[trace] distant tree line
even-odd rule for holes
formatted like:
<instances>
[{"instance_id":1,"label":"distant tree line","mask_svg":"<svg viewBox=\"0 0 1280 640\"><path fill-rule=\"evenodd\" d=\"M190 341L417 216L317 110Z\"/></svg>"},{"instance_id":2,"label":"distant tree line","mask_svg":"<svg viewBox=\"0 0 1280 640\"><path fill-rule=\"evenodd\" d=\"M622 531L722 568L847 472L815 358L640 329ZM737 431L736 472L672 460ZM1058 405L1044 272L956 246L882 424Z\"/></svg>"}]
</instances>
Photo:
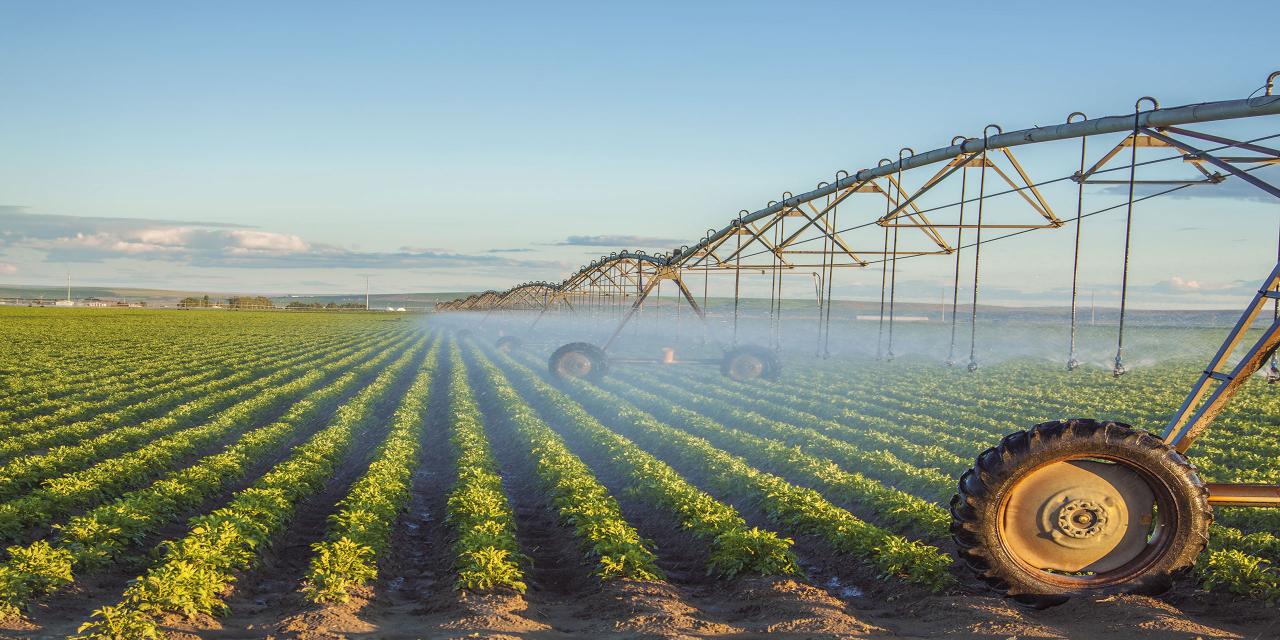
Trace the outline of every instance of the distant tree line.
<instances>
[{"instance_id":1,"label":"distant tree line","mask_svg":"<svg viewBox=\"0 0 1280 640\"><path fill-rule=\"evenodd\" d=\"M211 303L208 295L204 295L202 298L190 297L186 297L179 301L178 306L185 308L207 308L213 306Z\"/></svg>"},{"instance_id":2,"label":"distant tree line","mask_svg":"<svg viewBox=\"0 0 1280 640\"><path fill-rule=\"evenodd\" d=\"M217 306L233 309L270 309L275 308L272 300L264 296L234 296L226 299L225 304L220 305L211 301L207 294L199 298L193 297L186 297L179 301L178 306L182 308L209 308Z\"/></svg>"},{"instance_id":3,"label":"distant tree line","mask_svg":"<svg viewBox=\"0 0 1280 640\"><path fill-rule=\"evenodd\" d=\"M234 309L269 309L274 308L274 303L270 298L262 296L237 296L228 298L227 307Z\"/></svg>"},{"instance_id":4,"label":"distant tree line","mask_svg":"<svg viewBox=\"0 0 1280 640\"><path fill-rule=\"evenodd\" d=\"M365 305L362 303L353 302L338 304L331 302L326 304L316 303L306 303L295 301L289 303L285 308L292 309L311 309L318 310L325 309L329 310L344 309L364 309Z\"/></svg>"}]
</instances>

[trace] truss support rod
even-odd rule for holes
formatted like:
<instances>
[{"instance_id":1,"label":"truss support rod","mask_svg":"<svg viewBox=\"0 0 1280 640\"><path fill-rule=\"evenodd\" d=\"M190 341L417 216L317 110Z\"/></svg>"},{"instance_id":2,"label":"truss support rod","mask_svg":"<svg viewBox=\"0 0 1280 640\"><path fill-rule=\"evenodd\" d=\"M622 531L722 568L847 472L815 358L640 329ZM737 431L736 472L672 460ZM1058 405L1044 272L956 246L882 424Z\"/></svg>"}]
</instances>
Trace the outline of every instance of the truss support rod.
<instances>
[{"instance_id":1,"label":"truss support rod","mask_svg":"<svg viewBox=\"0 0 1280 640\"><path fill-rule=\"evenodd\" d=\"M614 343L630 320L634 316L650 293L655 283L660 281L656 278L651 280L649 285L644 288L622 318L613 333L601 348L606 351Z\"/></svg>"},{"instance_id":2,"label":"truss support rod","mask_svg":"<svg viewBox=\"0 0 1280 640\"><path fill-rule=\"evenodd\" d=\"M1246 142L1232 140L1224 137L1214 135L1196 131L1188 130L1176 127L1165 127L1164 131L1170 133L1201 139L1221 145L1229 146L1256 152L1280 158L1280 151L1259 145Z\"/></svg>"},{"instance_id":3,"label":"truss support rod","mask_svg":"<svg viewBox=\"0 0 1280 640\"><path fill-rule=\"evenodd\" d=\"M1261 189L1271 195L1280 198L1280 189L1235 166L1216 157L1209 153L1200 150L1185 143L1150 129L1142 128L1142 132L1147 135L1160 140L1196 157L1204 160Z\"/></svg>"},{"instance_id":4,"label":"truss support rod","mask_svg":"<svg viewBox=\"0 0 1280 640\"><path fill-rule=\"evenodd\" d=\"M696 301L692 294L683 281L682 277L676 276L672 278L679 291L700 320L705 320L705 312Z\"/></svg>"},{"instance_id":5,"label":"truss support rod","mask_svg":"<svg viewBox=\"0 0 1280 640\"><path fill-rule=\"evenodd\" d=\"M1271 357L1280 345L1280 320L1274 321L1228 374L1220 370L1235 350L1266 304L1269 292L1280 282L1280 263L1278 263L1259 290L1168 425L1164 438L1165 442L1184 453L1233 397L1241 385ZM1199 403L1214 382L1220 383L1203 403Z\"/></svg>"}]
</instances>

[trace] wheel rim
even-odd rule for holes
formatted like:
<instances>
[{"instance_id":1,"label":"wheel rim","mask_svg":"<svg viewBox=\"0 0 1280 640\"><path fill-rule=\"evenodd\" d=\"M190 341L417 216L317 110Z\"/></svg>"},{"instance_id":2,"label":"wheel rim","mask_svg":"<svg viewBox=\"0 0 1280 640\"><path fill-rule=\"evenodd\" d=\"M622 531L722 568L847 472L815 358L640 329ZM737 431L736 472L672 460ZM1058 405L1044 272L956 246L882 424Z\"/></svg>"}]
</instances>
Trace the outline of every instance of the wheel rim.
<instances>
[{"instance_id":1,"label":"wheel rim","mask_svg":"<svg viewBox=\"0 0 1280 640\"><path fill-rule=\"evenodd\" d=\"M560 375L569 377L582 378L590 374L593 368L593 364L590 358L581 352L572 351L564 354L557 360L556 369Z\"/></svg>"},{"instance_id":2,"label":"wheel rim","mask_svg":"<svg viewBox=\"0 0 1280 640\"><path fill-rule=\"evenodd\" d=\"M763 360L756 356L748 354L741 354L730 360L728 371L730 379L739 380L746 380L758 378L763 374L765 367Z\"/></svg>"},{"instance_id":3,"label":"wheel rim","mask_svg":"<svg viewBox=\"0 0 1280 640\"><path fill-rule=\"evenodd\" d=\"M1146 473L1121 461L1082 457L1056 461L1038 467L1016 481L999 508L998 530L1003 549L1041 582L1069 588L1106 586L1126 581L1154 562L1169 547L1174 510L1170 495Z\"/></svg>"}]
</instances>

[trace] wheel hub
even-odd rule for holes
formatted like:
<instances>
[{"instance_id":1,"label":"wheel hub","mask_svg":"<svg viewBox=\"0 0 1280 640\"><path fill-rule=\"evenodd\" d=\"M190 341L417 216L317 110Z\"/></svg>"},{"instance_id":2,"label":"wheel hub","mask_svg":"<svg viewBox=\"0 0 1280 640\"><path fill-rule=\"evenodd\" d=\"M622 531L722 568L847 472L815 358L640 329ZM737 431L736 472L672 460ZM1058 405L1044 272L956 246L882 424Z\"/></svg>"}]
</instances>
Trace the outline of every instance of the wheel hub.
<instances>
[{"instance_id":1,"label":"wheel hub","mask_svg":"<svg viewBox=\"0 0 1280 640\"><path fill-rule=\"evenodd\" d=\"M1002 513L1000 533L1008 551L1025 564L1039 570L1069 573L1100 573L1115 570L1134 560L1147 548L1154 519L1155 496L1143 477L1129 467L1115 463L1083 459L1051 463L1030 473L1013 486Z\"/></svg>"},{"instance_id":2,"label":"wheel hub","mask_svg":"<svg viewBox=\"0 0 1280 640\"><path fill-rule=\"evenodd\" d=\"M730 362L729 371L730 377L736 380L746 380L758 378L763 374L764 368L764 362L759 358L753 355L744 354L736 357Z\"/></svg>"},{"instance_id":3,"label":"wheel hub","mask_svg":"<svg viewBox=\"0 0 1280 640\"><path fill-rule=\"evenodd\" d=\"M1100 505L1091 501L1077 499L1069 501L1058 510L1057 528L1071 538L1090 538L1103 532L1109 519L1107 510Z\"/></svg>"},{"instance_id":4,"label":"wheel hub","mask_svg":"<svg viewBox=\"0 0 1280 640\"><path fill-rule=\"evenodd\" d=\"M556 365L557 371L563 375L578 378L586 377L592 370L592 360L582 353L574 352L569 352L561 356Z\"/></svg>"}]
</instances>

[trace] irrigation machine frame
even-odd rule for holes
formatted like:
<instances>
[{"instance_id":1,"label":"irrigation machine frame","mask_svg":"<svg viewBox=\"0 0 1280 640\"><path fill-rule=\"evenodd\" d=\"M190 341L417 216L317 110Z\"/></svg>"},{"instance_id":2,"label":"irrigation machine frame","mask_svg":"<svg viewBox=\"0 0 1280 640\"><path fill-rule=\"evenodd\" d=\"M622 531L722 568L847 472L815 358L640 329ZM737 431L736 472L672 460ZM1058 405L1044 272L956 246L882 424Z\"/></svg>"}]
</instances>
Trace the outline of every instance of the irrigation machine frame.
<instances>
[{"instance_id":1,"label":"irrigation machine frame","mask_svg":"<svg viewBox=\"0 0 1280 640\"><path fill-rule=\"evenodd\" d=\"M725 375L739 380L777 377L783 273L813 269L819 302L819 354L828 355L834 269L881 266L881 311L876 356L891 360L894 354L894 312L898 260L927 255L955 255L950 363L955 363L962 249L973 249L973 270L968 371L979 369L975 350L981 249L985 243L1038 229L1075 226L1075 255L1072 267L1071 340L1066 369L1077 369L1076 319L1082 219L1103 211L1124 210L1126 215L1118 338L1112 372L1123 376L1124 334L1133 210L1137 185L1167 186L1156 195L1236 178L1280 200L1280 189L1257 176L1255 170L1280 163L1280 150L1259 144L1280 134L1240 141L1183 127L1188 124L1280 115L1276 72L1249 98L1161 108L1153 97L1138 99L1132 113L1091 119L1076 111L1061 124L1007 132L990 124L980 137L956 136L950 145L920 154L906 147L873 168L844 173L799 196L788 193L756 212L743 211L721 230L710 230L698 243L657 255L622 250L594 260L561 283L524 283L505 292L492 291L438 305L438 311L537 310L539 319L549 312L613 309L620 314L616 328L601 348L581 341L559 347L548 363L553 374L594 379L614 363L719 364ZM1271 362L1268 379L1280 380L1275 358L1280 344L1280 265L1278 261L1160 436L1116 422L1080 418L1050 422L1011 434L983 453L960 478L951 506L951 531L959 559L990 587L1030 606L1049 606L1075 595L1125 591L1160 593L1191 568L1206 546L1214 507L1280 507L1280 484L1203 483L1185 454L1248 380ZM706 325L706 274L729 271L734 279L734 340L721 359L627 359L606 355L626 326L664 280ZM770 273L770 346L736 345L742 273ZM1035 183L1012 152L1012 147L1068 139L1080 140L1079 170L1063 178ZM1137 179L1139 149L1169 152L1195 171L1186 179ZM870 222L841 228L837 221L840 206L858 194L882 195L884 210ZM1076 216L1062 220L1037 187L1065 179L1077 183ZM1011 223L984 219L984 202L1004 194L1016 194L1034 215ZM1085 184L1110 184L1128 192L1126 203L1085 214L1083 207ZM922 207L920 198L949 180L960 183L960 200L942 207ZM1272 321L1232 366L1230 362L1270 303L1275 306ZM1088 139L1109 134L1125 134L1094 163L1088 164ZM903 187L903 172L939 163L943 166L913 191ZM879 246L859 245L846 234L871 225L884 230ZM705 277L702 306L681 275L701 271ZM943 222L934 212L959 205L959 220ZM979 173L977 197L965 195L970 171ZM999 178L1008 189L992 196L986 189ZM924 243L913 247L899 242L901 233ZM1129 164L1114 168L1104 166L1127 155ZM1006 235L983 239L983 230Z\"/></svg>"}]
</instances>

